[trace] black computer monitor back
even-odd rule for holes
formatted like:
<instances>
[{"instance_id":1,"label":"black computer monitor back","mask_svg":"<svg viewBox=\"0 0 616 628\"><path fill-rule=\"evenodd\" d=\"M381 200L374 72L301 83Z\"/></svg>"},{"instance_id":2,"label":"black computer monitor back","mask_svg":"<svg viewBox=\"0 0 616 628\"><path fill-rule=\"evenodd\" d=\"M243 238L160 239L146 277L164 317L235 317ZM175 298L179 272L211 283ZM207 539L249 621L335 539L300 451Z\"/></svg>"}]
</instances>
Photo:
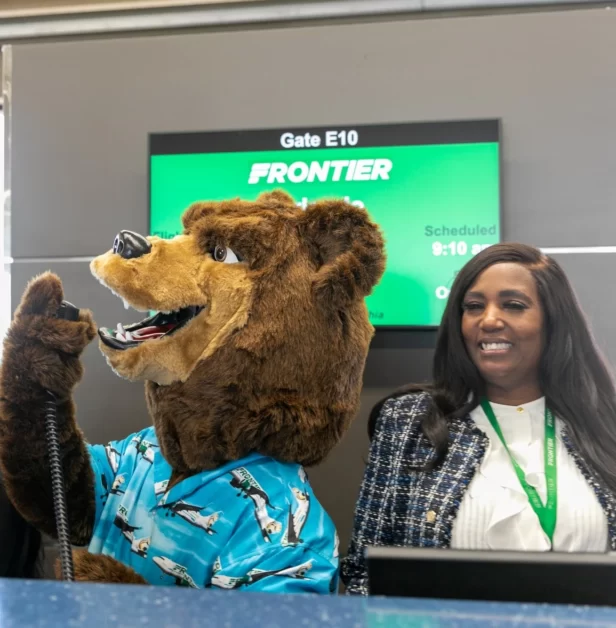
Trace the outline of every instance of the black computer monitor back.
<instances>
[{"instance_id":1,"label":"black computer monitor back","mask_svg":"<svg viewBox=\"0 0 616 628\"><path fill-rule=\"evenodd\" d=\"M368 567L370 595L512 602L616 606L616 557L609 554L570 554L566 553L477 551L413 548L385 548L369 547L366 554Z\"/></svg>"}]
</instances>

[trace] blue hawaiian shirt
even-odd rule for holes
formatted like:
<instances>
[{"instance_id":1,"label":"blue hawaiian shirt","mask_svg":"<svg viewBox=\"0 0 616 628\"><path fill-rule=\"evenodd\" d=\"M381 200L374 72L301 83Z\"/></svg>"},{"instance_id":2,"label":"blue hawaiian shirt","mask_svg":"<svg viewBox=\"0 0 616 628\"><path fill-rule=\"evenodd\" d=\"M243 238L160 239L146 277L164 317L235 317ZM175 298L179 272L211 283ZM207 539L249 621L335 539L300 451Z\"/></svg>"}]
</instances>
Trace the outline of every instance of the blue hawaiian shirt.
<instances>
[{"instance_id":1,"label":"blue hawaiian shirt","mask_svg":"<svg viewBox=\"0 0 616 628\"><path fill-rule=\"evenodd\" d=\"M315 497L303 467L255 454L188 478L166 490L173 470L161 453L154 428L150 427L121 441L89 447L96 489L96 520L89 551L108 555L131 567L152 584L185 586L195 588L211 587L290 593L294 592L333 593L338 587L338 537L332 521Z\"/></svg>"}]
</instances>

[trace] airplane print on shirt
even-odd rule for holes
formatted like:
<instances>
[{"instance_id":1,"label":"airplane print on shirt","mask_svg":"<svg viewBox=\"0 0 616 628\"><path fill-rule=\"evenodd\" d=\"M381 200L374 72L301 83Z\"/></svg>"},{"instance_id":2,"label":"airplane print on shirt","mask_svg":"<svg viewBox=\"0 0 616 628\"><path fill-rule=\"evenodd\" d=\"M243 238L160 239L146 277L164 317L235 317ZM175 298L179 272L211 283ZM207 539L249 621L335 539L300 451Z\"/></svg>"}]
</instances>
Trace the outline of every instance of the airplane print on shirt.
<instances>
[{"instance_id":1,"label":"airplane print on shirt","mask_svg":"<svg viewBox=\"0 0 616 628\"><path fill-rule=\"evenodd\" d=\"M213 527L220 517L221 511L205 516L200 513L205 507L190 504L182 500L163 505L162 508L167 510L166 517L170 512L172 517L177 515L192 525L205 531L207 534L212 535L216 533Z\"/></svg>"},{"instance_id":2,"label":"airplane print on shirt","mask_svg":"<svg viewBox=\"0 0 616 628\"><path fill-rule=\"evenodd\" d=\"M154 485L155 495L160 495L165 493L167 489L169 481L170 480L161 480L163 481L156 482Z\"/></svg>"},{"instance_id":3,"label":"airplane print on shirt","mask_svg":"<svg viewBox=\"0 0 616 628\"><path fill-rule=\"evenodd\" d=\"M103 488L102 495L101 493L100 498L104 504L107 500L108 499L109 491L107 480L105 475L101 474L100 476L102 488Z\"/></svg>"},{"instance_id":4,"label":"airplane print on shirt","mask_svg":"<svg viewBox=\"0 0 616 628\"><path fill-rule=\"evenodd\" d=\"M312 559L311 559L299 565L276 570L263 570L255 568L251 570L244 576L237 577L231 576L226 576L215 572L211 581L212 586L225 589L236 589L244 585L251 585L265 578L276 576L277 577L284 577L296 579L307 579L305 574L312 568Z\"/></svg>"},{"instance_id":5,"label":"airplane print on shirt","mask_svg":"<svg viewBox=\"0 0 616 628\"><path fill-rule=\"evenodd\" d=\"M158 445L146 440L139 436L135 436L131 441L135 446L138 452L147 462L152 463L154 462L154 448L158 448Z\"/></svg>"},{"instance_id":6,"label":"airplane print on shirt","mask_svg":"<svg viewBox=\"0 0 616 628\"><path fill-rule=\"evenodd\" d=\"M128 511L124 506L120 506L116 514L114 522L115 526L121 530L122 534L131 544L131 551L143 558L147 557L147 553L150 543L150 538L145 537L141 538L135 538L134 532L142 528L138 526L133 526L128 523Z\"/></svg>"},{"instance_id":7,"label":"airplane print on shirt","mask_svg":"<svg viewBox=\"0 0 616 628\"><path fill-rule=\"evenodd\" d=\"M119 466L121 456L120 452L116 449L110 444L104 447L106 453L108 462L114 474L117 473Z\"/></svg>"},{"instance_id":8,"label":"airplane print on shirt","mask_svg":"<svg viewBox=\"0 0 616 628\"><path fill-rule=\"evenodd\" d=\"M269 543L271 540L270 535L279 533L282 529L282 525L270 516L267 510L268 506L273 509L277 509L271 504L268 496L256 480L252 474L243 467L240 467L230 472L233 478L230 482L231 486L239 490L238 496L243 495L243 497L252 499L255 507L255 516L264 540Z\"/></svg>"},{"instance_id":9,"label":"airplane print on shirt","mask_svg":"<svg viewBox=\"0 0 616 628\"><path fill-rule=\"evenodd\" d=\"M120 489L126 481L125 474L121 474L116 476L113 483L110 493L116 495L124 494L125 491Z\"/></svg>"},{"instance_id":10,"label":"airplane print on shirt","mask_svg":"<svg viewBox=\"0 0 616 628\"><path fill-rule=\"evenodd\" d=\"M308 493L301 491L293 486L291 489L298 507L292 512L290 504L288 519L287 528L281 542L283 546L294 545L302 543L300 535L306 523L310 507L310 497Z\"/></svg>"},{"instance_id":11,"label":"airplane print on shirt","mask_svg":"<svg viewBox=\"0 0 616 628\"><path fill-rule=\"evenodd\" d=\"M161 572L174 578L176 586L186 587L198 589L199 588L192 577L188 573L187 568L175 562L168 558L160 556L155 556L152 561L163 571Z\"/></svg>"}]
</instances>

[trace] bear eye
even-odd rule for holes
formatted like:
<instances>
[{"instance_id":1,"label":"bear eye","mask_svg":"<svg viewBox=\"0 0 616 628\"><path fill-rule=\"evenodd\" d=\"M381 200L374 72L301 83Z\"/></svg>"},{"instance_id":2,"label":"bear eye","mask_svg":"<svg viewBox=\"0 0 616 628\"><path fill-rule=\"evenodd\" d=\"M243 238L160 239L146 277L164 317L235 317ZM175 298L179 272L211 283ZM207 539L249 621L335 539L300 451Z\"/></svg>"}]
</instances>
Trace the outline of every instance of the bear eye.
<instances>
[{"instance_id":1,"label":"bear eye","mask_svg":"<svg viewBox=\"0 0 616 628\"><path fill-rule=\"evenodd\" d=\"M231 249L220 245L216 245L211 253L213 260L217 262L221 262L229 264L238 263L241 261L240 257Z\"/></svg>"}]
</instances>

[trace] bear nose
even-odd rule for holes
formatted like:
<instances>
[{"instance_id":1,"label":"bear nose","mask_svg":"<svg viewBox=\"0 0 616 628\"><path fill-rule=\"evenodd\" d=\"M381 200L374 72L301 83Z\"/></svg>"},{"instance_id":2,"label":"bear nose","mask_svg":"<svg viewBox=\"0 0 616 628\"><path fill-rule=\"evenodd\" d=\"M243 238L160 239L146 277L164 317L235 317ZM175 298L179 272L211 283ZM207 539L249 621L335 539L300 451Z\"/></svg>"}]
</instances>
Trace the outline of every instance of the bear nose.
<instances>
[{"instance_id":1,"label":"bear nose","mask_svg":"<svg viewBox=\"0 0 616 628\"><path fill-rule=\"evenodd\" d=\"M139 234L129 231L123 229L115 238L113 246L113 253L119 254L123 259L131 259L140 257L150 252L152 247L150 242L144 237Z\"/></svg>"}]
</instances>

